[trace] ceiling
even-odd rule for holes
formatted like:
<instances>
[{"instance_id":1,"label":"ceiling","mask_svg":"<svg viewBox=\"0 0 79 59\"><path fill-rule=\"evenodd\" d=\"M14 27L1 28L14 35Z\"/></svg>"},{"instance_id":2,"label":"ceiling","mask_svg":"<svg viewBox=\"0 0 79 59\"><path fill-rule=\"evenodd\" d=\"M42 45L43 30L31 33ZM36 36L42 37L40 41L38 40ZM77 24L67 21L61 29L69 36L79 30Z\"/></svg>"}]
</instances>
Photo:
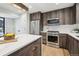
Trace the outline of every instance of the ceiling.
<instances>
[{"instance_id":1,"label":"ceiling","mask_svg":"<svg viewBox=\"0 0 79 59\"><path fill-rule=\"evenodd\" d=\"M43 13L44 12L46 12L59 9L68 7L73 6L74 3L56 3L58 4L54 3L22 3L29 8L29 13L32 13L40 11ZM19 9L15 7L10 3L0 3L0 16L11 17L12 18L16 18L20 16L20 15L24 13L24 12L19 10Z\"/></svg>"},{"instance_id":2,"label":"ceiling","mask_svg":"<svg viewBox=\"0 0 79 59\"><path fill-rule=\"evenodd\" d=\"M27 3L29 4L24 4L29 7L29 13L32 13L40 11L43 13L44 12L46 12L54 10L60 9L72 6L75 4L73 3Z\"/></svg>"},{"instance_id":3,"label":"ceiling","mask_svg":"<svg viewBox=\"0 0 79 59\"><path fill-rule=\"evenodd\" d=\"M23 12L19 10L19 9L14 6L12 5L14 4L8 3L0 3L0 16L2 17L15 18L19 17Z\"/></svg>"}]
</instances>

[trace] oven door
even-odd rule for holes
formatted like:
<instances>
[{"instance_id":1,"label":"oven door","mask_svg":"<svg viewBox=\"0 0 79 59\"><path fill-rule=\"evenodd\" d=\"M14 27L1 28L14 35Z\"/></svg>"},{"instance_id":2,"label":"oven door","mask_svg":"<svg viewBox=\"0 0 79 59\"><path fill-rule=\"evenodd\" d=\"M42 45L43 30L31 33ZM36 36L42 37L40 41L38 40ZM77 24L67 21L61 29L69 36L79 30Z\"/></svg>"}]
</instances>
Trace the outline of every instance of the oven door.
<instances>
[{"instance_id":1,"label":"oven door","mask_svg":"<svg viewBox=\"0 0 79 59\"><path fill-rule=\"evenodd\" d=\"M48 36L48 41L51 42L58 43L58 36Z\"/></svg>"},{"instance_id":2,"label":"oven door","mask_svg":"<svg viewBox=\"0 0 79 59\"><path fill-rule=\"evenodd\" d=\"M48 35L48 44L57 45L59 45L59 36L57 35L50 35L52 36Z\"/></svg>"}]
</instances>

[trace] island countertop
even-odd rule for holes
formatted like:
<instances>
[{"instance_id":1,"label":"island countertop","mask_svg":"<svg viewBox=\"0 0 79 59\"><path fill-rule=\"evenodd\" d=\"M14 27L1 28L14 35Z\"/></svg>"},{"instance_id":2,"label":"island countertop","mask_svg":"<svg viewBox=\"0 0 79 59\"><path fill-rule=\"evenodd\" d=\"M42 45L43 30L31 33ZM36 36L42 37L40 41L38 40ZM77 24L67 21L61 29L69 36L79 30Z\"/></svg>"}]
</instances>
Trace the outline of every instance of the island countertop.
<instances>
[{"instance_id":1,"label":"island countertop","mask_svg":"<svg viewBox=\"0 0 79 59\"><path fill-rule=\"evenodd\" d=\"M2 44L0 44L0 56L5 56L9 55L14 52L18 50L31 43L40 38L42 37L40 35L36 35L26 34L20 34L22 35L17 35L17 39L16 37L17 41L15 42L8 43Z\"/></svg>"}]
</instances>

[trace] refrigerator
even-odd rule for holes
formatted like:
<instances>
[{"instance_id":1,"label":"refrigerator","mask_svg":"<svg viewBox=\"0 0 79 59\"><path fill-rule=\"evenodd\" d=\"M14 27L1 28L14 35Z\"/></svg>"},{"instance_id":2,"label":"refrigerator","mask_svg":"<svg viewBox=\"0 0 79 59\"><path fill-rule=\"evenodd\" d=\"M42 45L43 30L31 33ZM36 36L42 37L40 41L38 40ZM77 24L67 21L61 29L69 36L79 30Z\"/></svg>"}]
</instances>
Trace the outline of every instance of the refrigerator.
<instances>
[{"instance_id":1,"label":"refrigerator","mask_svg":"<svg viewBox=\"0 0 79 59\"><path fill-rule=\"evenodd\" d=\"M38 35L40 34L40 20L34 20L36 21L31 21L31 34Z\"/></svg>"}]
</instances>

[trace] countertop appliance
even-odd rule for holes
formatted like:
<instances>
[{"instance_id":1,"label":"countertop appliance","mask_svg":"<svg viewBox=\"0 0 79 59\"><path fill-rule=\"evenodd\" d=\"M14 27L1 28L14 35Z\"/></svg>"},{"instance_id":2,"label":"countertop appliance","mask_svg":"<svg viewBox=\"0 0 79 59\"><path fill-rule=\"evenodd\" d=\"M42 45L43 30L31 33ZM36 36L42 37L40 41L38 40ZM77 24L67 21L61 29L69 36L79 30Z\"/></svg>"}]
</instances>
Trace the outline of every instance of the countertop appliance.
<instances>
[{"instance_id":1,"label":"countertop appliance","mask_svg":"<svg viewBox=\"0 0 79 59\"><path fill-rule=\"evenodd\" d=\"M48 45L55 47L59 47L59 32L57 31L48 31Z\"/></svg>"},{"instance_id":2,"label":"countertop appliance","mask_svg":"<svg viewBox=\"0 0 79 59\"><path fill-rule=\"evenodd\" d=\"M59 18L50 18L52 19L48 19L47 24L48 22L48 26L55 26L60 25Z\"/></svg>"}]
</instances>

